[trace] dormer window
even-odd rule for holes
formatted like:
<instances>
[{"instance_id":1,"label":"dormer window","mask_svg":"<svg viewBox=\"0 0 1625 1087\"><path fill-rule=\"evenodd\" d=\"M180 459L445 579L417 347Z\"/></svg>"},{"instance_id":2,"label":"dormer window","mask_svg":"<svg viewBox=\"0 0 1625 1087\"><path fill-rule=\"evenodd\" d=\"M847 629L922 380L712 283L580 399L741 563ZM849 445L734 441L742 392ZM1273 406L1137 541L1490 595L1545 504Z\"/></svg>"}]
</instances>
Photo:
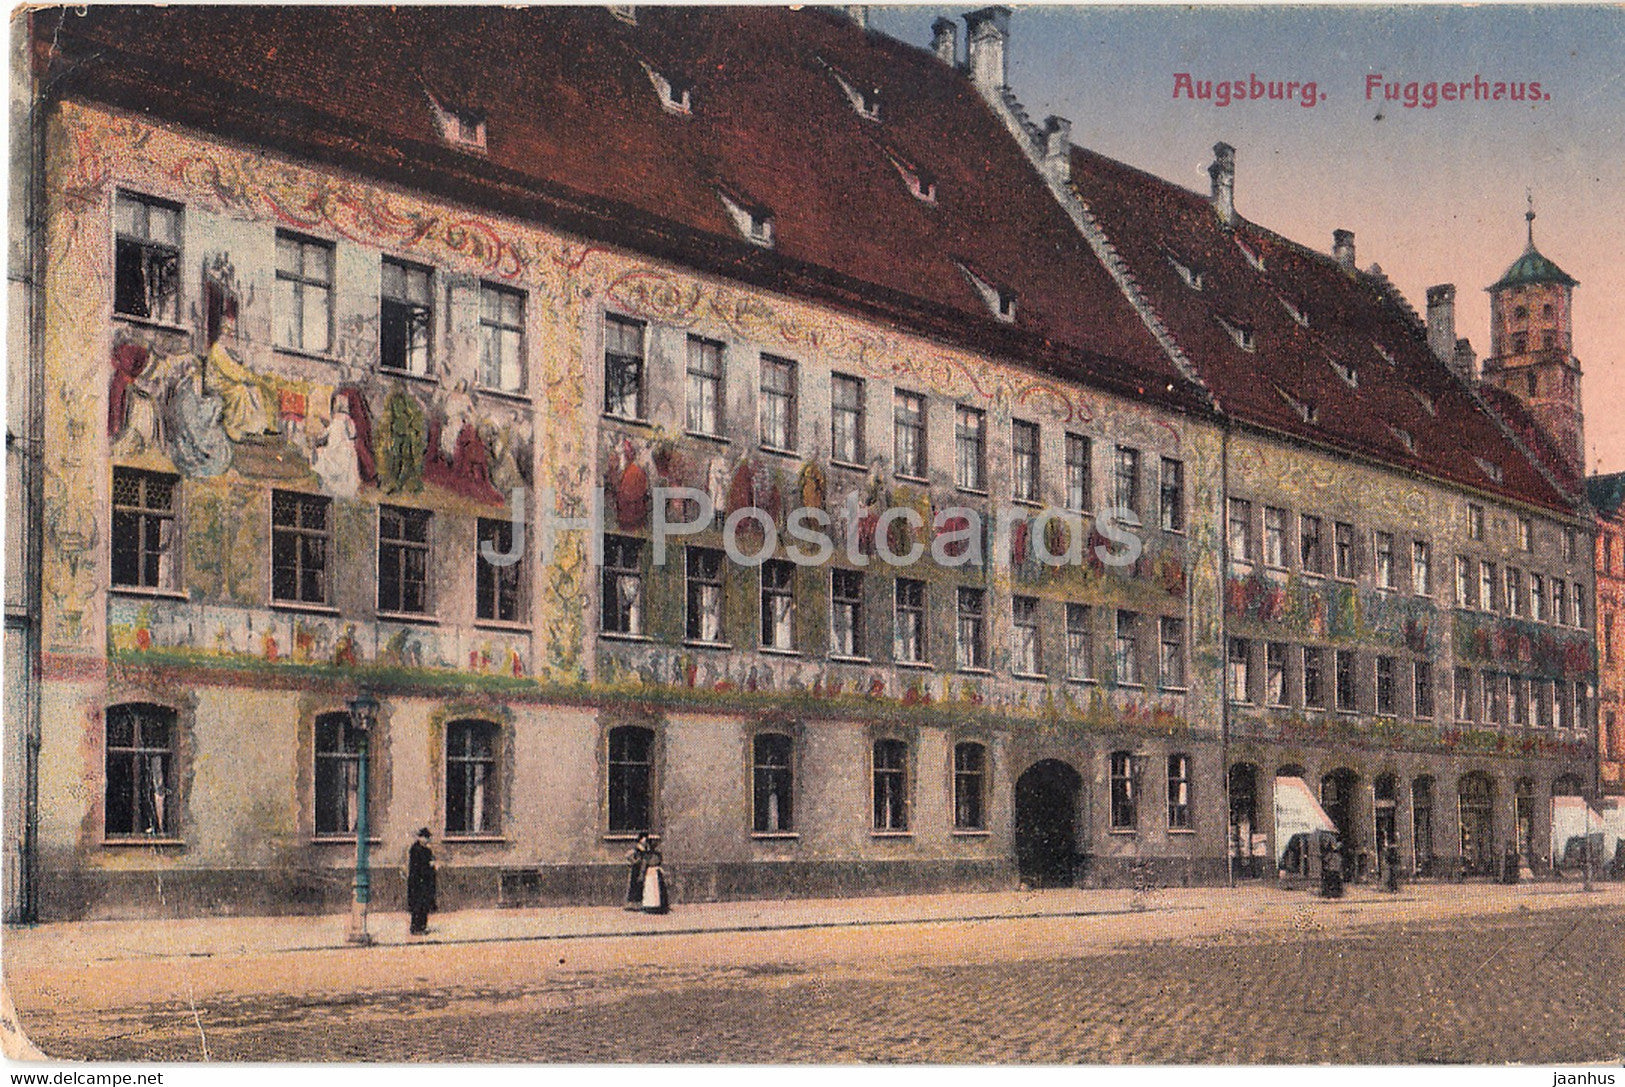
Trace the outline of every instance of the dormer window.
<instances>
[{"instance_id":1,"label":"dormer window","mask_svg":"<svg viewBox=\"0 0 1625 1087\"><path fill-rule=\"evenodd\" d=\"M1307 312L1284 297L1280 297L1279 301L1296 323L1302 327L1309 328L1310 320Z\"/></svg>"},{"instance_id":2,"label":"dormer window","mask_svg":"<svg viewBox=\"0 0 1625 1087\"><path fill-rule=\"evenodd\" d=\"M691 112L690 84L685 80L664 75L644 61L642 66L649 77L664 110L669 113L688 116Z\"/></svg>"},{"instance_id":3,"label":"dormer window","mask_svg":"<svg viewBox=\"0 0 1625 1087\"><path fill-rule=\"evenodd\" d=\"M466 150L483 153L487 150L487 129L485 115L477 110L444 106L431 96L429 100L443 139L450 145Z\"/></svg>"},{"instance_id":4,"label":"dormer window","mask_svg":"<svg viewBox=\"0 0 1625 1087\"><path fill-rule=\"evenodd\" d=\"M1260 272L1264 271L1265 266L1263 258L1238 237L1234 239L1236 245L1250 265Z\"/></svg>"},{"instance_id":5,"label":"dormer window","mask_svg":"<svg viewBox=\"0 0 1625 1087\"><path fill-rule=\"evenodd\" d=\"M1176 258L1172 254L1167 254L1167 259L1187 286L1194 290L1201 291L1204 287L1204 276L1201 270Z\"/></svg>"},{"instance_id":6,"label":"dormer window","mask_svg":"<svg viewBox=\"0 0 1625 1087\"><path fill-rule=\"evenodd\" d=\"M1318 411L1316 405L1311 401L1304 401L1294 396L1277 386L1276 391L1289 405L1303 422L1311 424L1318 424Z\"/></svg>"},{"instance_id":7,"label":"dormer window","mask_svg":"<svg viewBox=\"0 0 1625 1087\"><path fill-rule=\"evenodd\" d=\"M1415 453L1415 444L1413 436L1405 429L1389 425L1389 429L1395 438L1407 452Z\"/></svg>"},{"instance_id":8,"label":"dormer window","mask_svg":"<svg viewBox=\"0 0 1625 1087\"><path fill-rule=\"evenodd\" d=\"M736 197L719 190L718 195L738 230L747 241L765 248L772 248L775 243L774 217L768 210L742 197Z\"/></svg>"},{"instance_id":9,"label":"dormer window","mask_svg":"<svg viewBox=\"0 0 1625 1087\"><path fill-rule=\"evenodd\" d=\"M982 297L990 312L999 320L1006 323L1015 323L1017 296L1013 290L1007 287L991 284L964 265L959 263L960 269Z\"/></svg>"},{"instance_id":10,"label":"dormer window","mask_svg":"<svg viewBox=\"0 0 1625 1087\"><path fill-rule=\"evenodd\" d=\"M827 68L858 115L869 121L880 121L880 92L878 88L861 86L819 57L820 62Z\"/></svg>"},{"instance_id":11,"label":"dormer window","mask_svg":"<svg viewBox=\"0 0 1625 1087\"><path fill-rule=\"evenodd\" d=\"M910 194L925 203L936 204L937 186L935 178L928 173L910 164L897 154L887 152L887 156L902 177Z\"/></svg>"},{"instance_id":12,"label":"dormer window","mask_svg":"<svg viewBox=\"0 0 1625 1087\"><path fill-rule=\"evenodd\" d=\"M1351 364L1333 359L1330 363L1341 379L1352 388L1358 388L1358 370Z\"/></svg>"},{"instance_id":13,"label":"dormer window","mask_svg":"<svg viewBox=\"0 0 1625 1087\"><path fill-rule=\"evenodd\" d=\"M1503 473L1500 466L1479 456L1475 456L1474 460L1479 469L1494 483L1499 484L1503 483Z\"/></svg>"},{"instance_id":14,"label":"dormer window","mask_svg":"<svg viewBox=\"0 0 1625 1087\"><path fill-rule=\"evenodd\" d=\"M1384 347L1380 344L1373 342L1372 346L1385 363L1392 367L1395 363L1395 357Z\"/></svg>"},{"instance_id":15,"label":"dormer window","mask_svg":"<svg viewBox=\"0 0 1625 1087\"><path fill-rule=\"evenodd\" d=\"M1437 407L1435 399L1431 396L1417 389L1411 389L1413 395L1430 416L1437 416Z\"/></svg>"},{"instance_id":16,"label":"dormer window","mask_svg":"<svg viewBox=\"0 0 1625 1087\"><path fill-rule=\"evenodd\" d=\"M614 18L629 25L637 26L636 6L632 5L608 5L608 11Z\"/></svg>"},{"instance_id":17,"label":"dormer window","mask_svg":"<svg viewBox=\"0 0 1625 1087\"><path fill-rule=\"evenodd\" d=\"M1255 350L1255 339L1253 329L1249 326L1221 315L1215 317L1239 348L1250 352Z\"/></svg>"}]
</instances>

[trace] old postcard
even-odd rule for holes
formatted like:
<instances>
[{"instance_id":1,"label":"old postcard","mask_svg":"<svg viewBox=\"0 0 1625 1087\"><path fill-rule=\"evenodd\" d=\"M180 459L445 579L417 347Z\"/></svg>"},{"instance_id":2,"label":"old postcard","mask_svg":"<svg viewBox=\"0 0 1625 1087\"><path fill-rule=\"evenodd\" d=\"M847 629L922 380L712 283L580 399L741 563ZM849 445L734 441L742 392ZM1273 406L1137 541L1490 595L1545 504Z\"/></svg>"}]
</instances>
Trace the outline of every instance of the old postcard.
<instances>
[{"instance_id":1,"label":"old postcard","mask_svg":"<svg viewBox=\"0 0 1625 1087\"><path fill-rule=\"evenodd\" d=\"M11 1060L124 1062L133 1087L185 1062L1344 1064L1581 1065L1625 1057L1625 314L1625 14L1620 7L669 7L98 6L17 8L11 18L2 1039Z\"/></svg>"}]
</instances>

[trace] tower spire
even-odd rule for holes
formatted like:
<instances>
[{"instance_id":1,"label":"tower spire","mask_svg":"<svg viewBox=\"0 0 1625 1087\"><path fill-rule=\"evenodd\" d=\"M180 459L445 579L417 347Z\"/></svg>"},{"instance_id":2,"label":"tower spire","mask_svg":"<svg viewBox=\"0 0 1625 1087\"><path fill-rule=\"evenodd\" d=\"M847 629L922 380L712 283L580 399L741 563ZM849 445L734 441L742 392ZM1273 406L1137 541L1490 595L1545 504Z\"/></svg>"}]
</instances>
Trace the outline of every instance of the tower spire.
<instances>
[{"instance_id":1,"label":"tower spire","mask_svg":"<svg viewBox=\"0 0 1625 1087\"><path fill-rule=\"evenodd\" d=\"M1536 214L1533 207L1532 189L1526 191L1526 199L1528 204L1528 208L1525 215L1527 227L1527 246L1529 250L1534 250L1532 227Z\"/></svg>"}]
</instances>

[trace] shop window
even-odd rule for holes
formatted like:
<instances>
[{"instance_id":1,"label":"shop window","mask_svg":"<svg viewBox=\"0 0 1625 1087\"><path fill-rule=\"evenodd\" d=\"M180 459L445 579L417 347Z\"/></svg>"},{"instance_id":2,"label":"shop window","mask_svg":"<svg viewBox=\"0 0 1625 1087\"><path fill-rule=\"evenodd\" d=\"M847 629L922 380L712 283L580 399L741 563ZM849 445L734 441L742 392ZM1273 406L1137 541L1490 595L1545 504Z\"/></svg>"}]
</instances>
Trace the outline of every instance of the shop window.
<instances>
[{"instance_id":1,"label":"shop window","mask_svg":"<svg viewBox=\"0 0 1625 1087\"><path fill-rule=\"evenodd\" d=\"M315 832L318 836L350 835L355 833L359 812L359 779L361 737L348 712L335 712L318 716L315 721L315 759L314 774Z\"/></svg>"}]
</instances>

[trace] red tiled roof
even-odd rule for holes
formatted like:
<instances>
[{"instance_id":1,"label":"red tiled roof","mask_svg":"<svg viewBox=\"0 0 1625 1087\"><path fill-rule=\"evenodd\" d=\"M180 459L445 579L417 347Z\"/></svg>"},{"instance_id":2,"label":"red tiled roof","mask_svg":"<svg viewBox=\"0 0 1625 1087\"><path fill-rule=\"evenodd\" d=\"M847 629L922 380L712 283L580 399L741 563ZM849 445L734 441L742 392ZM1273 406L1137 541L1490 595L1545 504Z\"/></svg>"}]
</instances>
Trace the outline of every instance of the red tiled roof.
<instances>
[{"instance_id":1,"label":"red tiled roof","mask_svg":"<svg viewBox=\"0 0 1625 1087\"><path fill-rule=\"evenodd\" d=\"M639 8L632 26L602 8L93 7L36 13L36 41L56 40L64 94L80 94L543 221L720 274L855 308L925 333L1135 395L1200 409L1204 398L1180 376L966 78L931 55L824 12L775 8ZM482 113L488 126L484 157L442 147L429 95L446 107ZM738 235L718 191L744 196L772 213L776 246L766 251ZM998 321L960 269L961 264L1018 296L1014 326ZM664 109L643 65L691 86L692 114L675 115ZM884 148L889 144L937 182L934 206L911 195ZM858 116L829 67L858 86L880 88L880 122Z\"/></svg>"},{"instance_id":2,"label":"red tiled roof","mask_svg":"<svg viewBox=\"0 0 1625 1087\"><path fill-rule=\"evenodd\" d=\"M1418 318L1380 275L1347 272L1334 260L1242 219L1227 229L1207 197L1083 149L1073 149L1073 185L1132 272L1147 300L1192 362L1224 413L1246 422L1493 493L1567 511L1574 507L1512 443L1480 399L1432 354ZM1200 291L1185 283L1174 261L1203 274ZM1239 346L1224 323L1251 330L1252 350ZM1315 421L1306 420L1298 405L1314 405ZM1345 379L1338 367L1352 371L1354 384ZM1479 461L1500 472L1497 482Z\"/></svg>"}]
</instances>

